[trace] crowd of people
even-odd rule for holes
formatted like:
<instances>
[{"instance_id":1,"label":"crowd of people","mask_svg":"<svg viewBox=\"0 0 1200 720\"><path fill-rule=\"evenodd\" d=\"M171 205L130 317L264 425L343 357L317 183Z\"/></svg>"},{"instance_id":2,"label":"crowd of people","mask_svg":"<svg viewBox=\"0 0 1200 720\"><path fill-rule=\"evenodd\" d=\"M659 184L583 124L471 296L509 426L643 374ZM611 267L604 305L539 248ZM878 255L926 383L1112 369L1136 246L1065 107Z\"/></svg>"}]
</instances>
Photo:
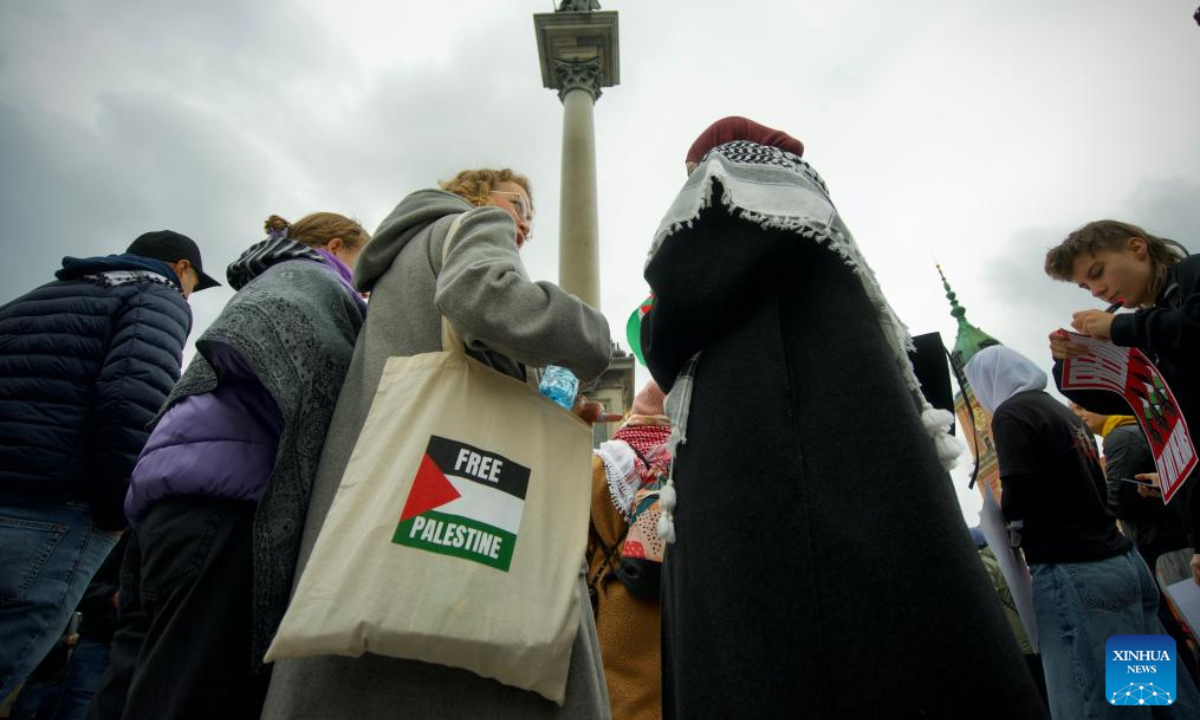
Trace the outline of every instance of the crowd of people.
<instances>
[{"instance_id":1,"label":"crowd of people","mask_svg":"<svg viewBox=\"0 0 1200 720\"><path fill-rule=\"evenodd\" d=\"M119 255L65 259L55 279L0 307L0 698L9 717L107 720L157 718L704 718L845 717L1015 718L1200 717L1193 632L1162 600L1161 586L1200 575L1194 532L1200 525L1200 480L1190 479L1167 505L1153 483L1155 460L1128 405L1114 393L1065 390L1070 408L1045 392L1050 379L1063 383L1063 362L1088 350L1057 330L1041 362L999 345L981 349L962 369L991 425L1010 547L989 547L980 530L966 527L947 471L959 453L946 401L931 390L949 381L946 362L913 361L914 346L798 139L743 117L714 122L687 150L685 182L652 239L643 274L655 298L640 327L641 352L652 377L617 430L592 456L590 521L576 596L580 611L561 702L449 665L381 654L265 658L359 446L390 359L436 353L457 337L473 361L520 383L534 382L547 365L567 369L585 385L606 371L613 343L604 315L552 283L531 280L520 257L535 218L530 181L511 169L472 169L405 197L372 235L348 216L318 211L292 224L276 215L224 274L235 295L195 342L196 355L182 373L183 348L191 329L190 294L215 286L194 240L170 230L145 233ZM1044 272L1134 312L1082 310L1069 320L1076 332L1143 351L1161 371L1192 427L1200 427L1200 262L1179 245L1128 223L1089 222L1047 253ZM1114 708L1104 693L1105 641L1114 634L1173 636L1181 661L1173 703L1151 709ZM1037 642L1031 642L997 557L1022 557L1032 584ZM570 412L585 425L608 419L604 407L580 394Z\"/></svg>"}]
</instances>

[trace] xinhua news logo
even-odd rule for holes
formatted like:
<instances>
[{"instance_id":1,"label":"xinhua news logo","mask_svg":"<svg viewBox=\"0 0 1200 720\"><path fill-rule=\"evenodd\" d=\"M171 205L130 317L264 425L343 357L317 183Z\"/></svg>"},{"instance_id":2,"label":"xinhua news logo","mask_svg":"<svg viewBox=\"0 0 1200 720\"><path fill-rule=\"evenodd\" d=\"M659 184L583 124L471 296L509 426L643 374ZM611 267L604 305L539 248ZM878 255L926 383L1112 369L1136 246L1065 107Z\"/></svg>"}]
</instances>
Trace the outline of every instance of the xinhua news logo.
<instances>
[{"instance_id":1,"label":"xinhua news logo","mask_svg":"<svg viewBox=\"0 0 1200 720\"><path fill-rule=\"evenodd\" d=\"M1106 642L1106 699L1111 704L1121 706L1130 705L1137 706L1172 705L1176 697L1176 644L1174 639L1167 635L1114 635Z\"/></svg>"}]
</instances>

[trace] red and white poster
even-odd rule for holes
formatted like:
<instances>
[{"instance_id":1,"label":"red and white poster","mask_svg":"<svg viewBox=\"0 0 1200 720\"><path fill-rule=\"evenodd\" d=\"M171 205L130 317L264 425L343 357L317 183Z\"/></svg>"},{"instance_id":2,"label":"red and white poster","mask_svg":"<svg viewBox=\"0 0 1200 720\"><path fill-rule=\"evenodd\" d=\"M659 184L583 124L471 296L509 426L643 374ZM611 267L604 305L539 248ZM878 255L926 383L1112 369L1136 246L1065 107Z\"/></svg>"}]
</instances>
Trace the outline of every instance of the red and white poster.
<instances>
[{"instance_id":1,"label":"red and white poster","mask_svg":"<svg viewBox=\"0 0 1200 720\"><path fill-rule=\"evenodd\" d=\"M1160 480L1164 502L1170 502L1198 462L1197 453L1178 403L1159 371L1139 349L1116 346L1109 342L1074 333L1067 333L1071 341L1086 346L1087 354L1064 360L1062 390L1106 390L1123 396L1146 435L1153 453Z\"/></svg>"}]
</instances>

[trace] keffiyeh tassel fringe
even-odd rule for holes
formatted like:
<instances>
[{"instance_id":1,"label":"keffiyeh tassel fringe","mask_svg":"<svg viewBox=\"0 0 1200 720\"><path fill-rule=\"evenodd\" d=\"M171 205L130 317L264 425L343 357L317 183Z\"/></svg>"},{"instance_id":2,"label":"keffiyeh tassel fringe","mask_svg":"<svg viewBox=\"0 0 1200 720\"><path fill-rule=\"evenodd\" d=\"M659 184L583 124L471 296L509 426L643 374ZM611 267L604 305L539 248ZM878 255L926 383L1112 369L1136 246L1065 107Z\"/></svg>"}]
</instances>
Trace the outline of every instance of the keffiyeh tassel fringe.
<instances>
[{"instance_id":1,"label":"keffiyeh tassel fringe","mask_svg":"<svg viewBox=\"0 0 1200 720\"><path fill-rule=\"evenodd\" d=\"M676 541L673 512L677 504L677 495L674 482L674 460L679 445L686 443L686 420L681 424L673 417L673 424L671 433L667 442L667 446L672 458L671 464L666 482L659 492L659 504L660 514L656 527L657 534L665 543L672 544ZM697 359L693 358L688 367L693 367Z\"/></svg>"},{"instance_id":2,"label":"keffiyeh tassel fringe","mask_svg":"<svg viewBox=\"0 0 1200 720\"><path fill-rule=\"evenodd\" d=\"M962 443L948 433L954 421L954 417L949 411L928 407L922 412L921 418L923 426L928 434L934 442L938 457L944 469L948 471L954 467L964 448Z\"/></svg>"},{"instance_id":3,"label":"keffiyeh tassel fringe","mask_svg":"<svg viewBox=\"0 0 1200 720\"><path fill-rule=\"evenodd\" d=\"M673 517L673 511L676 506L677 498L673 478L669 478L659 494L659 507L661 511L657 526L657 532L660 538L670 545L676 541L676 536Z\"/></svg>"}]
</instances>

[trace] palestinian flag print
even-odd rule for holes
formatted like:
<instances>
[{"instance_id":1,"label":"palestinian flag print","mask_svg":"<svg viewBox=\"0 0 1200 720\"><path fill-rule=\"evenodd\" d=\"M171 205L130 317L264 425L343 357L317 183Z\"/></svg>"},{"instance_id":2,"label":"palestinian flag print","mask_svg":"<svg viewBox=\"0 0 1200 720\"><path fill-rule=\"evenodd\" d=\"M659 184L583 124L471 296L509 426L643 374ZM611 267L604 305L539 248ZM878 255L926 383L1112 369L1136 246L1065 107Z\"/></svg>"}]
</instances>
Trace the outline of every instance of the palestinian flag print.
<instances>
[{"instance_id":1,"label":"palestinian flag print","mask_svg":"<svg viewBox=\"0 0 1200 720\"><path fill-rule=\"evenodd\" d=\"M507 572L510 566L523 511L530 470L497 453L438 436L431 436L413 482L392 541L398 544L473 561Z\"/></svg>"},{"instance_id":2,"label":"palestinian flag print","mask_svg":"<svg viewBox=\"0 0 1200 720\"><path fill-rule=\"evenodd\" d=\"M652 309L655 297L651 294L633 311L627 321L626 332L626 338L632 352L640 364L646 365L640 346L641 323L646 314Z\"/></svg>"}]
</instances>

